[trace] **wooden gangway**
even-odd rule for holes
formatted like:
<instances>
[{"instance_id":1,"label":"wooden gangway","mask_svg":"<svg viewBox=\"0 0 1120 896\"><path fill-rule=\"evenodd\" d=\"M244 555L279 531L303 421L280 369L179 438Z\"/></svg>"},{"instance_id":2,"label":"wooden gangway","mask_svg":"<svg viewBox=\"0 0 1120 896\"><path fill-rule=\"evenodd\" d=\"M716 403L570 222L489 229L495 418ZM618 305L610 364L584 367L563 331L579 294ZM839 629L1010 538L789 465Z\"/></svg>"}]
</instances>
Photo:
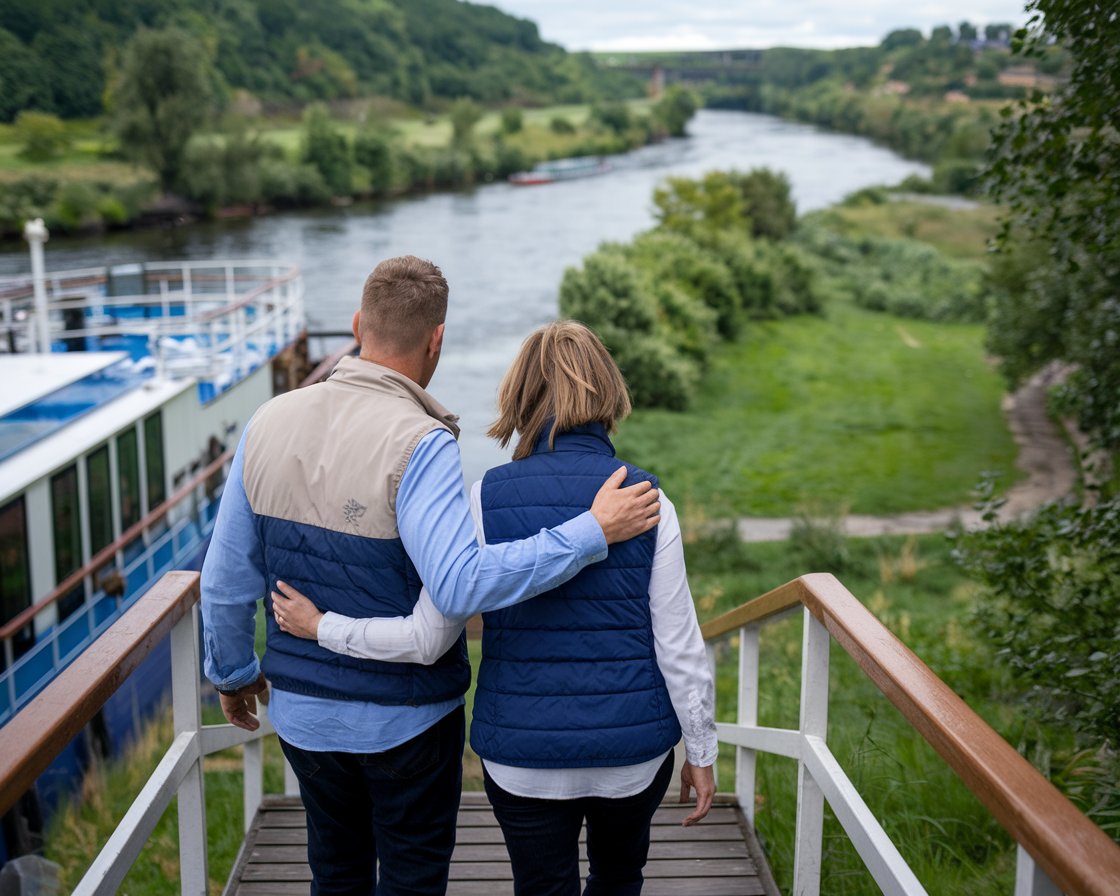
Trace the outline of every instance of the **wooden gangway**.
<instances>
[{"instance_id":1,"label":"wooden gangway","mask_svg":"<svg viewBox=\"0 0 1120 896\"><path fill-rule=\"evenodd\" d=\"M719 638L738 636L737 722L716 724L720 742L735 749L734 791L698 827L679 828L681 807L662 804L656 829L645 893L767 894L766 873L752 833L756 758L760 751L794 761L798 772L792 891L800 896L818 896L830 870L822 865L823 820L826 803L882 892L891 896L926 896L925 889L831 752L827 740L830 644L841 647L953 770L1017 844L1014 896L1116 896L1120 891L1120 848L993 730L831 575L815 574L800 577L701 626L710 651ZM0 814L9 810L158 644L171 636L174 738L161 761L72 894L115 894L165 811L175 802L178 816L180 892L186 896L208 896L208 863L203 758L235 746L242 746L246 839L228 894L307 893L309 874L302 860L295 776L285 770L287 799L263 796L264 736L272 732L266 717L256 733L226 725L202 726L197 573L169 572L0 731ZM802 617L800 724L794 729L758 726L760 629L792 613ZM464 800L459 851L454 862L451 894L511 893L498 828L477 795ZM279 875L281 868L288 880L252 879L259 874ZM719 838L737 828L738 837Z\"/></svg>"},{"instance_id":2,"label":"wooden gangway","mask_svg":"<svg viewBox=\"0 0 1120 896\"><path fill-rule=\"evenodd\" d=\"M779 896L754 834L739 809L735 795L719 794L707 818L700 824L683 829L680 823L691 810L690 805L665 801L653 818L650 858L645 870L644 896ZM308 896L311 877L306 854L307 838L303 808L297 797L269 797L264 800L250 829L226 891L226 896ZM484 794L477 792L464 792L457 822L457 843L451 864L448 896L513 896L511 868L500 830ZM586 876L586 858L581 837L581 866Z\"/></svg>"}]
</instances>

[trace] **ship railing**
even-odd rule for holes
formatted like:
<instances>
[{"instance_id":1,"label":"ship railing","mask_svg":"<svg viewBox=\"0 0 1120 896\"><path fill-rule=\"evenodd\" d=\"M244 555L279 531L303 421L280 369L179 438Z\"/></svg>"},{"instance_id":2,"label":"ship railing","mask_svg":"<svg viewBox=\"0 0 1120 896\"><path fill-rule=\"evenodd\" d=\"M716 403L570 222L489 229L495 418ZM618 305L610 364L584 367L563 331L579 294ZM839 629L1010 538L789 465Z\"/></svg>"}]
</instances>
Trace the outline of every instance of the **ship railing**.
<instances>
[{"instance_id":1,"label":"ship railing","mask_svg":"<svg viewBox=\"0 0 1120 896\"><path fill-rule=\"evenodd\" d=\"M263 710L259 729L251 733L227 724L202 725L198 605L199 573L178 571L165 574L137 603L0 732L0 814L11 808L149 654L169 635L171 640L173 740L152 774L72 894L115 894L165 811L175 800L178 816L180 892L186 896L206 896L208 889L208 859L203 769L204 757L238 746L243 750L243 806L246 831L252 822L264 794L264 758L262 738L273 731ZM290 769L285 770L285 793L294 794L299 790Z\"/></svg>"},{"instance_id":2,"label":"ship railing","mask_svg":"<svg viewBox=\"0 0 1120 896\"><path fill-rule=\"evenodd\" d=\"M145 264L52 273L45 278L51 345L60 341L69 348L92 350L129 350L134 357L151 356L160 375L176 377L191 376L214 381L219 390L246 375L297 338L304 327L303 288L298 268L265 261L201 261ZM0 351L28 351L35 345L36 319L33 283L27 277L0 279Z\"/></svg>"},{"instance_id":3,"label":"ship railing","mask_svg":"<svg viewBox=\"0 0 1120 896\"><path fill-rule=\"evenodd\" d=\"M736 748L735 790L742 810L754 825L756 760L759 751L794 760L798 768L793 892L801 896L817 896L821 883L824 805L828 805L885 896L914 896L927 893L833 755L827 743L830 644L834 640L885 695L918 734L928 742L1017 844L1015 896L1055 896L1061 892L1083 896L1114 896L1120 892L1120 847L1071 803L885 627L833 575L813 574L798 578L701 626L714 666L720 638L738 635L737 722L717 724L719 740ZM794 613L802 617L800 716L798 729L763 728L758 721L761 628Z\"/></svg>"},{"instance_id":4,"label":"ship railing","mask_svg":"<svg viewBox=\"0 0 1120 896\"><path fill-rule=\"evenodd\" d=\"M118 619L160 576L193 552L200 550L213 525L228 465L233 459L232 449L217 457L186 484L58 584L48 595L19 613L0 628L4 665L0 678L0 726L4 724ZM85 598L79 608L59 622L59 604L78 592ZM34 635L34 644L17 657L18 642L25 639L38 622L41 631Z\"/></svg>"}]
</instances>

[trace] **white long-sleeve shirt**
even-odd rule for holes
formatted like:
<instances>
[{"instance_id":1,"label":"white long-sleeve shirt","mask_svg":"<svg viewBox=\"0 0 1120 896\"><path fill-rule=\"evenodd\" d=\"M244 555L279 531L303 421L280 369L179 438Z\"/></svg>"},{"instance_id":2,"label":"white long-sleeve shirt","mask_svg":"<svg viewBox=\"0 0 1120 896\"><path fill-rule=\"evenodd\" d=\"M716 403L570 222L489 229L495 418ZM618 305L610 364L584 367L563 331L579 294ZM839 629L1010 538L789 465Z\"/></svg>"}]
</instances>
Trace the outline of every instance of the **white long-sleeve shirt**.
<instances>
[{"instance_id":1,"label":"white long-sleeve shirt","mask_svg":"<svg viewBox=\"0 0 1120 896\"><path fill-rule=\"evenodd\" d=\"M696 766L712 766L718 753L714 717L714 685L687 580L679 522L674 507L662 491L659 527L649 586L649 598L656 659L682 730L687 761ZM424 588L410 617L356 619L329 612L322 617L317 631L319 645L338 653L386 661L431 663L443 655L460 635L466 620L447 618L438 612ZM486 771L503 790L517 795L556 799L591 796L616 797L634 795L650 785L665 755L646 762L628 766L549 769L523 768L485 761ZM471 507L480 543L484 542L479 482L471 490Z\"/></svg>"}]
</instances>

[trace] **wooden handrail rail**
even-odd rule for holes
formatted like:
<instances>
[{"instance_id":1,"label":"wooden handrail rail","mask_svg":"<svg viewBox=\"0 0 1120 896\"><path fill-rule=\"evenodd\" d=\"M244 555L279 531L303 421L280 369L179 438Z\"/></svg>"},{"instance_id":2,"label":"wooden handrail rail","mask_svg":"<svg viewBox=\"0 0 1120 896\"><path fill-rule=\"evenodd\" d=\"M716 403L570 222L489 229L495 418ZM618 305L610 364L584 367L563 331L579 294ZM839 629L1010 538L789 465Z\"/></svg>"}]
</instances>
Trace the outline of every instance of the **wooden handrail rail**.
<instances>
[{"instance_id":1,"label":"wooden handrail rail","mask_svg":"<svg viewBox=\"0 0 1120 896\"><path fill-rule=\"evenodd\" d=\"M172 508L187 497L234 456L234 449L229 449L214 460L191 480L145 516L122 533L120 537L94 555L88 562L70 574L47 595L39 601L23 610L0 628L0 642L12 638L42 610L66 596L88 576L93 575L115 559L116 553L142 534L145 529L155 525L169 513Z\"/></svg>"},{"instance_id":2,"label":"wooden handrail rail","mask_svg":"<svg viewBox=\"0 0 1120 896\"><path fill-rule=\"evenodd\" d=\"M0 814L8 811L69 742L75 737L112 695L200 598L199 572L174 571L165 574L146 594L25 707L0 729Z\"/></svg>"},{"instance_id":3,"label":"wooden handrail rail","mask_svg":"<svg viewBox=\"0 0 1120 896\"><path fill-rule=\"evenodd\" d=\"M1000 823L1067 895L1112 896L1120 892L1120 847L1081 812L866 609L833 575L813 574L800 577L705 624L701 629L707 641L802 604L817 619Z\"/></svg>"}]
</instances>

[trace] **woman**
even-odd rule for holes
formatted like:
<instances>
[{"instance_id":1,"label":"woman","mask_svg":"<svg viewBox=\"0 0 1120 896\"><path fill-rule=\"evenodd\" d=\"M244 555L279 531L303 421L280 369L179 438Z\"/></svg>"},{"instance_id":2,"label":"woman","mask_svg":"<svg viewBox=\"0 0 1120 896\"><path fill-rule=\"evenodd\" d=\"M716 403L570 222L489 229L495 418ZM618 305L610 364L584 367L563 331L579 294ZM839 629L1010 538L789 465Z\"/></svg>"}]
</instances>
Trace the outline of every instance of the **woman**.
<instances>
[{"instance_id":1,"label":"woman","mask_svg":"<svg viewBox=\"0 0 1120 896\"><path fill-rule=\"evenodd\" d=\"M566 583L531 600L486 615L470 743L483 761L485 788L505 837L518 896L580 893L578 834L586 820L589 872L585 894L639 894L654 814L672 775L673 749L683 731L687 760L681 772L681 800L695 786L698 806L683 824L694 824L707 814L714 790L713 764L716 756L713 683L686 578L680 530L673 506L661 492L661 520L656 530L612 547L606 559L588 567ZM526 340L499 389L499 416L488 432L504 447L518 434L512 462L492 469L472 488L471 502L481 540L491 543L513 540L552 526L587 509L603 479L619 467L608 435L631 410L626 387L618 367L593 331L574 321L558 321L540 328ZM381 659L432 662L453 643L465 621L442 619L423 592L411 618L357 620L320 612L298 592L282 584L272 606L280 628L339 652ZM627 484L655 477L629 464Z\"/></svg>"}]
</instances>

